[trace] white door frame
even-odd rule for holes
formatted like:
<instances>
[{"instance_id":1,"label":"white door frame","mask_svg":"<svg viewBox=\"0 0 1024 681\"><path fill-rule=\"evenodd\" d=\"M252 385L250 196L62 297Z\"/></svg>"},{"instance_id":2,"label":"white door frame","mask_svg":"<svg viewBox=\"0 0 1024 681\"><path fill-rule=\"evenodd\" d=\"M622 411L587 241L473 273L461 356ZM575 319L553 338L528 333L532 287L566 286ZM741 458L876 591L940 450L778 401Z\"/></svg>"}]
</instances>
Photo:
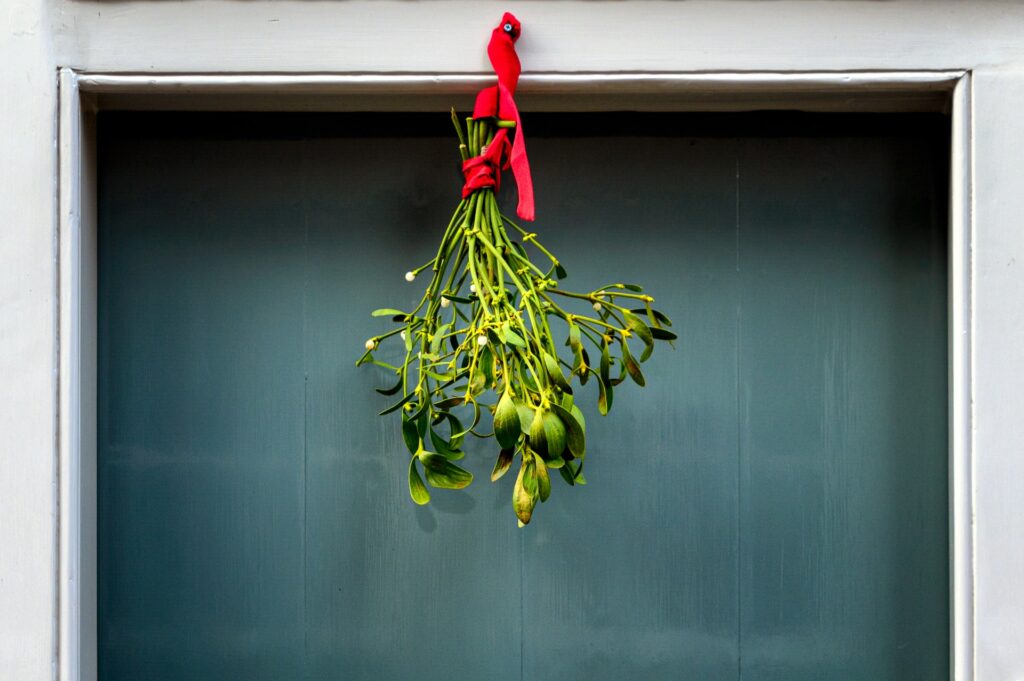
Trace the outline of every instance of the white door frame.
<instances>
[{"instance_id":1,"label":"white door frame","mask_svg":"<svg viewBox=\"0 0 1024 681\"><path fill-rule=\"evenodd\" d=\"M95 147L95 112L104 106L189 109L420 109L470 94L492 79L476 74L225 74L221 75L85 73L63 67L59 70L58 457L59 496L58 673L61 681L93 681L96 677L96 372L97 246ZM525 74L519 87L528 108L578 110L629 108L671 110L742 110L774 108L839 111L913 110L944 104L952 115L949 232L949 425L951 680L975 681L975 612L973 408L974 245L972 182L974 178L972 74L968 71L920 71L769 73L687 73Z\"/></svg>"}]
</instances>

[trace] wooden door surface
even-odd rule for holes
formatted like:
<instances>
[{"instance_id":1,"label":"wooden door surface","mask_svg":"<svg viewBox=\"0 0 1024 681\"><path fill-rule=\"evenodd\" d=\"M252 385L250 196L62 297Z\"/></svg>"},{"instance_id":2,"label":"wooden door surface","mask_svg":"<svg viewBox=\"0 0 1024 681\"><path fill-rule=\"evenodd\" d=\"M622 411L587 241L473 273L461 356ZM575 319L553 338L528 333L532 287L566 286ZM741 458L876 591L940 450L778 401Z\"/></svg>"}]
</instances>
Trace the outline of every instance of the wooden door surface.
<instances>
[{"instance_id":1,"label":"wooden door surface","mask_svg":"<svg viewBox=\"0 0 1024 681\"><path fill-rule=\"evenodd\" d=\"M559 481L529 527L518 529L510 507L511 479L490 484L491 447L470 447L466 463L478 478L467 491L435 492L430 506L416 507L407 496L405 450L396 420L379 418L381 373L353 366L365 339L386 327L370 310L408 304L422 288L401 275L431 256L461 187L452 133L445 114L172 114L103 112L99 116L99 211L100 233L98 529L100 679L109 680L459 679L932 680L948 676L947 247L948 120L938 115L732 114L526 114L538 204L536 230L569 269L569 282L584 290L613 279L642 282L676 324L677 348L660 347L646 366L648 388L622 385L610 416L598 418L588 389L588 486L570 489Z\"/></svg>"}]
</instances>

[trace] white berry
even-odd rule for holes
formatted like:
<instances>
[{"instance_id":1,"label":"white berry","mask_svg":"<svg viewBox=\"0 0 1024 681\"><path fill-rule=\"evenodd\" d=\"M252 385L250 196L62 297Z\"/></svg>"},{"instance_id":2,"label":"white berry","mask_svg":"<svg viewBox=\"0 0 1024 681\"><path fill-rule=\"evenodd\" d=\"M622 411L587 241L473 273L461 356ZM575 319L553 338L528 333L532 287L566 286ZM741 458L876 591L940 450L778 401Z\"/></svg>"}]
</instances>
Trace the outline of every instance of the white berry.
<instances>
[{"instance_id":1,"label":"white berry","mask_svg":"<svg viewBox=\"0 0 1024 681\"><path fill-rule=\"evenodd\" d=\"M376 344L374 340L372 339L368 339L365 343L364 345L367 351L368 350L372 350L375 348Z\"/></svg>"},{"instance_id":2,"label":"white berry","mask_svg":"<svg viewBox=\"0 0 1024 681\"><path fill-rule=\"evenodd\" d=\"M406 333L404 330L400 332L400 336L403 341L406 339Z\"/></svg>"},{"instance_id":3,"label":"white berry","mask_svg":"<svg viewBox=\"0 0 1024 681\"><path fill-rule=\"evenodd\" d=\"M448 308L450 304L450 300L446 298L442 297L440 302L440 306L443 308Z\"/></svg>"},{"instance_id":4,"label":"white berry","mask_svg":"<svg viewBox=\"0 0 1024 681\"><path fill-rule=\"evenodd\" d=\"M475 284L470 284L470 292L472 293L476 293L477 290Z\"/></svg>"},{"instance_id":5,"label":"white berry","mask_svg":"<svg viewBox=\"0 0 1024 681\"><path fill-rule=\"evenodd\" d=\"M405 275L405 280L408 282L412 282L416 279L416 275L413 271L408 271Z\"/></svg>"},{"instance_id":6,"label":"white berry","mask_svg":"<svg viewBox=\"0 0 1024 681\"><path fill-rule=\"evenodd\" d=\"M477 340L478 344L478 345L482 346L486 345L488 341L486 335L479 335Z\"/></svg>"},{"instance_id":7,"label":"white berry","mask_svg":"<svg viewBox=\"0 0 1024 681\"><path fill-rule=\"evenodd\" d=\"M595 311L599 311L603 308L602 307L601 303L595 301L592 306Z\"/></svg>"}]
</instances>

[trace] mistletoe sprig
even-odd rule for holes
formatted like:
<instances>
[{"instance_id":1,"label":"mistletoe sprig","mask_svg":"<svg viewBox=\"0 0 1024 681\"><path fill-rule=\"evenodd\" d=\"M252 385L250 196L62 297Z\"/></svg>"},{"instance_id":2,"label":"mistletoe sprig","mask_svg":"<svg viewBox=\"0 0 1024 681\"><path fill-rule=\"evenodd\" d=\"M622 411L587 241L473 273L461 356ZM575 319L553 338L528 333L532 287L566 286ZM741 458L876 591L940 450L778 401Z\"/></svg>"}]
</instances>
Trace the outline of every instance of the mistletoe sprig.
<instances>
[{"instance_id":1,"label":"mistletoe sprig","mask_svg":"<svg viewBox=\"0 0 1024 681\"><path fill-rule=\"evenodd\" d=\"M410 283L426 271L431 277L422 299L413 310L378 309L372 315L390 317L399 326L366 342L366 351L356 364L372 363L393 373L397 382L377 392L401 398L379 414L401 412L402 434L411 455L408 474L410 495L417 504L426 504L431 496L418 470L421 465L427 484L436 488L463 489L474 476L454 462L465 456L462 447L466 437L495 438L499 449L490 480L500 479L519 460L512 505L521 525L529 523L537 502L547 500L551 489L549 469L556 469L568 485L585 484L583 468L586 452L585 417L574 401L574 381L583 386L593 379L598 388L598 411L605 415L612 406L614 388L628 378L641 387L646 382L640 365L650 357L656 340L674 341L670 319L652 307L654 299L635 284L614 283L583 293L565 290L559 282L568 276L561 262L530 233L501 213L492 187L475 190L458 204L434 258L405 275ZM452 111L463 161L481 154L501 127L513 127L512 121L467 118L465 132ZM385 341L396 341L405 356L397 366L374 355ZM528 256L526 245L540 253L543 267Z\"/></svg>"}]
</instances>

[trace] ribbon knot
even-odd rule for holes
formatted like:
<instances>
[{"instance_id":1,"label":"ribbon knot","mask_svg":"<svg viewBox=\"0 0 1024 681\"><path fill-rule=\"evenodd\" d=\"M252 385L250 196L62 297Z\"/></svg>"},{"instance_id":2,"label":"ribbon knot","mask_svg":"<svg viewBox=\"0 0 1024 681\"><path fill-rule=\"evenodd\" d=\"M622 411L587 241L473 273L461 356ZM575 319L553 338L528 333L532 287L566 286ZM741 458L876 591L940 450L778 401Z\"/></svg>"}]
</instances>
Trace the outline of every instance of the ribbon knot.
<instances>
[{"instance_id":1,"label":"ribbon knot","mask_svg":"<svg viewBox=\"0 0 1024 681\"><path fill-rule=\"evenodd\" d=\"M466 199L473 191L484 188L493 188L496 192L500 187L501 171L508 168L511 148L507 135L507 129L501 128L496 134L492 141L484 148L483 153L478 156L468 159L463 164L463 172L465 179L462 195Z\"/></svg>"}]
</instances>

